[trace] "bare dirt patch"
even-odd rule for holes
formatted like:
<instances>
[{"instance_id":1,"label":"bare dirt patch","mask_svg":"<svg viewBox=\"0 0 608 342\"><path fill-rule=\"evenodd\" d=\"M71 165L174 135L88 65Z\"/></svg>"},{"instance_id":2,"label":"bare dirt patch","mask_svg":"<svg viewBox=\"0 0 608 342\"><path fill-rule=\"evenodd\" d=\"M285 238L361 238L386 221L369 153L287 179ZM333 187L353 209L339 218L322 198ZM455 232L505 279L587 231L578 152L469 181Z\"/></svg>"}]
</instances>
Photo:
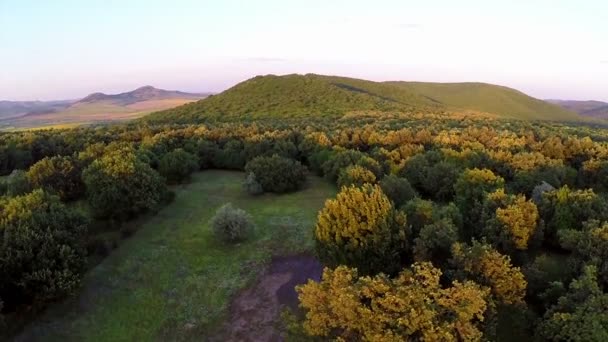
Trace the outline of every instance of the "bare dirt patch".
<instances>
[{"instance_id":1,"label":"bare dirt patch","mask_svg":"<svg viewBox=\"0 0 608 342\"><path fill-rule=\"evenodd\" d=\"M230 317L222 328L220 334L212 341L236 341L259 342L283 341L284 339L279 328L281 311L286 306L292 309L298 309L298 300L295 286L305 283L309 279L320 280L323 267L314 257L306 255L296 255L298 256L279 257L273 258L270 265L267 269L252 286L242 291L232 302L230 312Z\"/></svg>"}]
</instances>

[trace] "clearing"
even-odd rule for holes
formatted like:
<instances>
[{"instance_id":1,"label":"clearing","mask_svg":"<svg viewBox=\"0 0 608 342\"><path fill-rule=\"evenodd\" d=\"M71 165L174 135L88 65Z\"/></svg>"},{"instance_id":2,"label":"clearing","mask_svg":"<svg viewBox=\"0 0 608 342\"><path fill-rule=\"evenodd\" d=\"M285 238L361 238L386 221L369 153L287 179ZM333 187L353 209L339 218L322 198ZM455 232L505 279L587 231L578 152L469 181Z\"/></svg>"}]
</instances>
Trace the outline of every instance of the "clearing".
<instances>
[{"instance_id":1,"label":"clearing","mask_svg":"<svg viewBox=\"0 0 608 342\"><path fill-rule=\"evenodd\" d=\"M274 301L293 306L295 302L294 285L306 281L305 273L318 278L321 266L305 254L313 248L312 231L317 213L326 199L335 195L336 188L320 178L310 176L305 190L283 195L266 194L256 197L249 196L241 188L244 173L212 170L194 174L191 183L177 187L175 201L166 207L155 216L143 219L137 232L123 243L98 265L87 273L83 281L83 287L74 298L51 307L18 337L19 341L39 340L62 341L70 340L89 341L206 340L212 336L222 336L221 340L240 339L235 335L226 337L226 331L234 330L241 335L250 333L251 317L240 320L239 315L249 316L247 310L266 302L256 298L270 294ZM254 236L244 243L231 246L222 244L215 240L208 224L216 209L228 202L247 211L254 217L257 227ZM276 337L276 333L271 326L276 317L277 307L270 305L261 310L266 314L259 316L269 327L263 334Z\"/></svg>"}]
</instances>

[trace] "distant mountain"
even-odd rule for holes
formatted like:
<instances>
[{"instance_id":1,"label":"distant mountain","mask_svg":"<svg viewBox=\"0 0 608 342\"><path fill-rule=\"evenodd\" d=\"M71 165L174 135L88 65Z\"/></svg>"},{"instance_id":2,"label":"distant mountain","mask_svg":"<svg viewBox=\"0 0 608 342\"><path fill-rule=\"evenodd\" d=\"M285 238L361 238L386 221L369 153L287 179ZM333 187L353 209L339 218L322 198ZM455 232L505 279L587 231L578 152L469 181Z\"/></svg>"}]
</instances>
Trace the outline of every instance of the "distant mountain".
<instances>
[{"instance_id":1,"label":"distant mountain","mask_svg":"<svg viewBox=\"0 0 608 342\"><path fill-rule=\"evenodd\" d=\"M343 77L310 74L304 75L292 75L280 76L271 75L258 76L238 84L222 93L205 99L168 110L151 114L144 119L154 122L199 122L210 119L253 119L265 117L297 117L315 115L337 117L351 112L364 111L392 111L405 113L443 111L469 111L482 112L501 117L531 120L562 120L577 121L581 118L575 113L553 104L536 99L510 88L480 83L454 83L450 84L411 82L376 82Z\"/></svg>"},{"instance_id":2,"label":"distant mountain","mask_svg":"<svg viewBox=\"0 0 608 342\"><path fill-rule=\"evenodd\" d=\"M91 103L103 101L109 101L116 104L124 106L139 102L153 100L160 100L177 98L188 99L186 98L199 99L209 94L203 94L189 93L178 91L172 91L160 89L150 86L144 86L131 91L112 95L108 95L100 92L91 94L78 101L80 103Z\"/></svg>"},{"instance_id":3,"label":"distant mountain","mask_svg":"<svg viewBox=\"0 0 608 342\"><path fill-rule=\"evenodd\" d=\"M67 126L125 120L137 118L149 113L174 107L204 98L210 94L200 94L158 89L148 85L129 92L111 95L100 93L93 93L80 100L62 101L27 101L23 102L9 101L0 101L0 130L56 126Z\"/></svg>"},{"instance_id":4,"label":"distant mountain","mask_svg":"<svg viewBox=\"0 0 608 342\"><path fill-rule=\"evenodd\" d=\"M578 113L583 116L598 118L608 119L608 103L599 101L585 101L563 100L548 100L546 101L561 106L567 109Z\"/></svg>"}]
</instances>

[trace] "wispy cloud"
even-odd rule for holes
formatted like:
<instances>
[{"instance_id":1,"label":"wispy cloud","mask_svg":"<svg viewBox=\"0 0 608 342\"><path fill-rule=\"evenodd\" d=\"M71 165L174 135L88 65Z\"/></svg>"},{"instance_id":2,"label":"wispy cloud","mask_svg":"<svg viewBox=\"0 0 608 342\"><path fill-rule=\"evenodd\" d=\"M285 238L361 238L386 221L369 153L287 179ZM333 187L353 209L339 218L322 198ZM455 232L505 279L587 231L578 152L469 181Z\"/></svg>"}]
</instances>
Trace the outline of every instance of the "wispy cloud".
<instances>
[{"instance_id":1,"label":"wispy cloud","mask_svg":"<svg viewBox=\"0 0 608 342\"><path fill-rule=\"evenodd\" d=\"M608 64L608 59L606 60L602 60L601 59L600 64Z\"/></svg>"},{"instance_id":2,"label":"wispy cloud","mask_svg":"<svg viewBox=\"0 0 608 342\"><path fill-rule=\"evenodd\" d=\"M416 29L420 29L424 26L423 25L416 23L400 23L396 25L398 28L405 29L415 30Z\"/></svg>"},{"instance_id":3,"label":"wispy cloud","mask_svg":"<svg viewBox=\"0 0 608 342\"><path fill-rule=\"evenodd\" d=\"M287 59L274 57L248 57L240 59L249 62L272 63L278 63L287 62Z\"/></svg>"}]
</instances>

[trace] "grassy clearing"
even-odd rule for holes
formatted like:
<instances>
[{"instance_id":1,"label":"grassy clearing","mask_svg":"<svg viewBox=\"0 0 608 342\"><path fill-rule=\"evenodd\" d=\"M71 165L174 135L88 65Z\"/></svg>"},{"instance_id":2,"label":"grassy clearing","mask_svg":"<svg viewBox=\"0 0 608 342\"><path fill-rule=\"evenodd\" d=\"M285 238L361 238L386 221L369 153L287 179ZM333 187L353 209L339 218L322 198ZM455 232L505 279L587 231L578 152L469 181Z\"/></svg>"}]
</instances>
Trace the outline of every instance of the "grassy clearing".
<instances>
[{"instance_id":1,"label":"grassy clearing","mask_svg":"<svg viewBox=\"0 0 608 342\"><path fill-rule=\"evenodd\" d=\"M86 275L81 293L74 299L55 306L46 312L43 317L26 329L24 336L56 340L109 341L171 339L199 340L213 331L226 314L230 298L251 281L272 255L298 253L312 248L312 229L317 213L327 198L335 194L336 188L318 178L312 177L306 189L293 194L250 197L241 190L242 172L207 171L194 175L191 184L178 187L175 201L155 216L144 220L136 234L124 243L107 258ZM252 214L257 225L255 236L247 242L234 246L221 245L213 238L208 222L217 208L229 201Z\"/></svg>"}]
</instances>

